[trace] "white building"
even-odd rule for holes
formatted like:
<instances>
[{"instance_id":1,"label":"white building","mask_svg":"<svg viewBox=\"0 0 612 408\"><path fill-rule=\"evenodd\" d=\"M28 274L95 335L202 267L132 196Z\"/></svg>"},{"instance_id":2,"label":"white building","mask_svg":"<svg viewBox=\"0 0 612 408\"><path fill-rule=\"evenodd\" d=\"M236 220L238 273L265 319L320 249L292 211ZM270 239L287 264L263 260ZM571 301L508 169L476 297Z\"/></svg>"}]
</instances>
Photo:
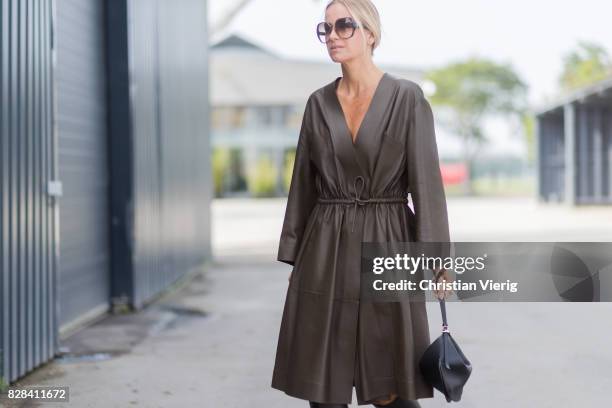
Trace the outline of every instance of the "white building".
<instances>
[{"instance_id":1,"label":"white building","mask_svg":"<svg viewBox=\"0 0 612 408\"><path fill-rule=\"evenodd\" d=\"M295 148L306 100L312 92L341 75L340 66L332 62L286 59L239 35L231 34L211 45L210 54L211 113L212 141L213 148L231 148L231 168L224 182L224 194L247 194L245 178L250 167L260 158L266 155L271 158L277 170L277 193L283 194L282 171L285 153ZM395 76L421 83L424 74L421 70L395 66L381 65L381 69Z\"/></svg>"}]
</instances>

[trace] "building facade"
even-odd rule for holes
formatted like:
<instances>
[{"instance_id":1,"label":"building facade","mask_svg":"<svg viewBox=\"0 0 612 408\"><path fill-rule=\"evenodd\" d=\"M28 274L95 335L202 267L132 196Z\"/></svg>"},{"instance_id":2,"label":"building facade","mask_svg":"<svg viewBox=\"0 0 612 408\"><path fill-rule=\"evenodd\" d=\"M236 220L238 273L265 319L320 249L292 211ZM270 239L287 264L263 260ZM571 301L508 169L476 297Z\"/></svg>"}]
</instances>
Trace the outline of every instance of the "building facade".
<instances>
[{"instance_id":1,"label":"building facade","mask_svg":"<svg viewBox=\"0 0 612 408\"><path fill-rule=\"evenodd\" d=\"M612 77L566 95L555 102L538 110L536 114L537 166L537 191L539 200L546 202L563 202L570 205L591 204L612 204Z\"/></svg>"},{"instance_id":2,"label":"building facade","mask_svg":"<svg viewBox=\"0 0 612 408\"><path fill-rule=\"evenodd\" d=\"M200 0L3 0L0 4L0 167L2 186L0 203L2 242L0 265L0 379L10 383L56 355L59 339L117 306L140 309L179 279L199 270L210 258L210 202L212 195L209 136L208 75L207 25L207 4Z\"/></svg>"},{"instance_id":3,"label":"building facade","mask_svg":"<svg viewBox=\"0 0 612 408\"><path fill-rule=\"evenodd\" d=\"M211 65L211 124L213 149L226 149L230 152L221 187L221 195L250 195L248 177L261 172L261 159L269 163L274 180L272 195L286 195L286 173L291 165L286 159L288 153L294 152L306 101L312 92L341 75L339 64L328 61L319 61L292 59L278 55L240 35L233 33L222 36L211 45L210 59ZM395 66L381 65L383 70L399 77L422 83L424 74L422 70Z\"/></svg>"}]
</instances>

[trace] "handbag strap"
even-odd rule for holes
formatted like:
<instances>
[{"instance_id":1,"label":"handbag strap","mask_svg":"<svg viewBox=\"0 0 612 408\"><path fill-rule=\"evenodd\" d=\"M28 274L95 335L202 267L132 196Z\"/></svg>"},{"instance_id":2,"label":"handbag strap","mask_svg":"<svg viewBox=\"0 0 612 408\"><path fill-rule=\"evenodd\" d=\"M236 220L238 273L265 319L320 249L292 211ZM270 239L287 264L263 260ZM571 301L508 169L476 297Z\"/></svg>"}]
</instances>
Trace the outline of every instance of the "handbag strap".
<instances>
[{"instance_id":1,"label":"handbag strap","mask_svg":"<svg viewBox=\"0 0 612 408\"><path fill-rule=\"evenodd\" d=\"M445 303L445 299L444 298L442 299L437 299L439 300L440 308L441 308L443 332L449 332L448 327L446 311Z\"/></svg>"}]
</instances>

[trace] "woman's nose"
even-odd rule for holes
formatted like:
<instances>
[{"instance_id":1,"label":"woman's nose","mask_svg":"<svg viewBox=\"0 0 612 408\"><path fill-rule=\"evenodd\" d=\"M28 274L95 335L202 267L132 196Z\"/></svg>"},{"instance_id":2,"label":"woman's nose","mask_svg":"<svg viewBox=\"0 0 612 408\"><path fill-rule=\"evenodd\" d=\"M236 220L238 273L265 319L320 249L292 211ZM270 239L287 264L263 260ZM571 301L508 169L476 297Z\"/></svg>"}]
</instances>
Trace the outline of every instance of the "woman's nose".
<instances>
[{"instance_id":1,"label":"woman's nose","mask_svg":"<svg viewBox=\"0 0 612 408\"><path fill-rule=\"evenodd\" d=\"M336 32L335 27L333 27L329 35L328 36L328 41L334 40L338 40L339 38Z\"/></svg>"}]
</instances>

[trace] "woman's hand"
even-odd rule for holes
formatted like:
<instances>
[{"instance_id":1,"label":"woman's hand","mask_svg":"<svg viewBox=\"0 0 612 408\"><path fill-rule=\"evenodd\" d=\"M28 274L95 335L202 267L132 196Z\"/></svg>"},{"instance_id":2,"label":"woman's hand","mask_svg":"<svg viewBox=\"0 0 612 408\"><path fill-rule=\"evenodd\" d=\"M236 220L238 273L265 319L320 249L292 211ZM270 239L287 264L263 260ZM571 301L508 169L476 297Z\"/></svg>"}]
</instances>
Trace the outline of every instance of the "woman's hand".
<instances>
[{"instance_id":1,"label":"woman's hand","mask_svg":"<svg viewBox=\"0 0 612 408\"><path fill-rule=\"evenodd\" d=\"M452 280L445 269L440 270L434 270L434 282L441 282L445 281L448 282L452 282ZM446 290L443 286L440 290L435 289L433 290L437 298L440 300L448 298L455 291L451 289Z\"/></svg>"}]
</instances>

